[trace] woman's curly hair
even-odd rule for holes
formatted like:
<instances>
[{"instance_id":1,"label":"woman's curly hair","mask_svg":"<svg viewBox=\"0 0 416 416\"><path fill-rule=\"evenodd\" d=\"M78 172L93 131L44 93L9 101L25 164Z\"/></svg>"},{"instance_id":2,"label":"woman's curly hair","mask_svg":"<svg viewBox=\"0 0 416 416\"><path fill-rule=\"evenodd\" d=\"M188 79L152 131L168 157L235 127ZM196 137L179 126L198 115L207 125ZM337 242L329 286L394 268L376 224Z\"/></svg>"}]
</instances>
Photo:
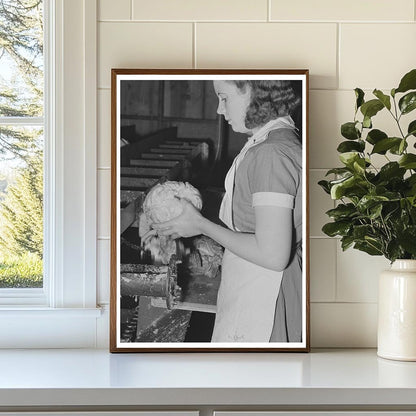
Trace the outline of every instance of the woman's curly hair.
<instances>
[{"instance_id":1,"label":"woman's curly hair","mask_svg":"<svg viewBox=\"0 0 416 416\"><path fill-rule=\"evenodd\" d=\"M239 90L245 92L248 86L251 92L250 103L247 110L245 121L246 127L250 129L262 126L271 120L284 116L290 115L301 102L301 98L296 94L292 86L291 81L285 80L274 80L276 81L264 80L259 81L251 80L246 80L242 81L233 81Z\"/></svg>"}]
</instances>

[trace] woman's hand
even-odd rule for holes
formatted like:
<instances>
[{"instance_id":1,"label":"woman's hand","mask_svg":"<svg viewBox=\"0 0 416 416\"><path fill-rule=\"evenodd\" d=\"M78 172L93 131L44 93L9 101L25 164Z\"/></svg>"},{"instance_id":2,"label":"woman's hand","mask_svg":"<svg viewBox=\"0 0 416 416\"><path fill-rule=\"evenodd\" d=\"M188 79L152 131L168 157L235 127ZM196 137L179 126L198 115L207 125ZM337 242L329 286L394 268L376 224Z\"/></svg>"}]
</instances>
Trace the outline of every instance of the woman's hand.
<instances>
[{"instance_id":1,"label":"woman's hand","mask_svg":"<svg viewBox=\"0 0 416 416\"><path fill-rule=\"evenodd\" d=\"M152 224L152 228L160 235L170 236L173 238L186 237L190 237L202 234L202 225L204 218L198 210L190 202L183 198L178 198L182 206L182 213L177 217L165 222L157 224Z\"/></svg>"}]
</instances>

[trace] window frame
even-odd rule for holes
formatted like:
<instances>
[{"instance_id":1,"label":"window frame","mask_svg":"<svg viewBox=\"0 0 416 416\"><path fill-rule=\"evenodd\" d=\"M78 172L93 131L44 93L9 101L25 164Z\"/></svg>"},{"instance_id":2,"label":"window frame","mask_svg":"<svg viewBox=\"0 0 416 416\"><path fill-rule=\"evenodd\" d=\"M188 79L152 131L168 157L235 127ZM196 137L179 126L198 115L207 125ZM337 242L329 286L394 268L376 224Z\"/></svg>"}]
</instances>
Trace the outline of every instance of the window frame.
<instances>
[{"instance_id":1,"label":"window frame","mask_svg":"<svg viewBox=\"0 0 416 416\"><path fill-rule=\"evenodd\" d=\"M96 304L96 269L97 205L96 201L97 173L96 151L97 147L96 108L97 91L96 54L97 0L44 0L45 26L45 155L44 170L45 174L44 223L45 250L44 261L44 289L5 289L0 300L0 333L8 335L0 338L0 347L95 347L97 342L97 319L101 313ZM65 326L64 337L57 337L62 331Z\"/></svg>"}]
</instances>

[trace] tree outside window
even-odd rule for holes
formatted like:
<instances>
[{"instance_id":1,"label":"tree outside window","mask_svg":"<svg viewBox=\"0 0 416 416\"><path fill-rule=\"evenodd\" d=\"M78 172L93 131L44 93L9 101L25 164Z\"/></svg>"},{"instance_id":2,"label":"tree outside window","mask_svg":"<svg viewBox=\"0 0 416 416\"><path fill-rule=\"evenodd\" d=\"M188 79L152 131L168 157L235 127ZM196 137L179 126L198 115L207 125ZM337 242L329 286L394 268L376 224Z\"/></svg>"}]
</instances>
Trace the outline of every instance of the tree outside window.
<instances>
[{"instance_id":1,"label":"tree outside window","mask_svg":"<svg viewBox=\"0 0 416 416\"><path fill-rule=\"evenodd\" d=\"M43 2L39 0L0 0L0 288L28 288L43 287L43 166L44 96L43 11Z\"/></svg>"}]
</instances>

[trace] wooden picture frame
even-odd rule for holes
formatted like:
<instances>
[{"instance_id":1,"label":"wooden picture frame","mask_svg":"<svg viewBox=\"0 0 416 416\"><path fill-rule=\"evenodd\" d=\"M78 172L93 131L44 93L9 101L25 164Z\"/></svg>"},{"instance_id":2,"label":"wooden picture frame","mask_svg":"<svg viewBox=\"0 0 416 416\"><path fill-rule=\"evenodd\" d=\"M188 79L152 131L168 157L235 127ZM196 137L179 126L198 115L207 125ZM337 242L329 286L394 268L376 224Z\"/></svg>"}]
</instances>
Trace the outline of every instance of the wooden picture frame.
<instances>
[{"instance_id":1,"label":"wooden picture frame","mask_svg":"<svg viewBox=\"0 0 416 416\"><path fill-rule=\"evenodd\" d=\"M195 70L113 69L111 89L112 148L111 183L111 265L110 352L268 352L275 351L308 352L310 347L309 317L309 233L308 176L308 70ZM253 194L279 197L277 207L269 201L256 203L254 208L241 205L243 210L254 210L257 220L263 212L289 212L291 234L288 254L285 264L294 265L291 273L288 267L281 272L273 255L263 260L262 266L255 266L253 261L237 259L237 266L230 265L233 247L227 248L234 237L242 238L240 230L253 242L255 233L235 226L237 201L229 202L233 232L224 225L224 206L220 221L218 213L224 193L223 185L226 172L253 132L251 147L240 157L233 174L237 182L245 169L270 177L270 187ZM154 203L155 185L163 199L182 187L184 183L191 183L191 192L202 201L202 215L210 220L209 229L225 233L225 239L217 242L213 236L181 238L164 236L173 227L161 216L156 222L152 208L168 203ZM248 121L248 110L244 110L245 118L240 127L233 120L231 99L244 97L247 108L254 108L253 94L265 85L270 91L267 100L274 96L271 110L260 118L260 110ZM280 182L284 171L290 178L292 192L276 192L274 182ZM291 165L272 169L279 174L268 172L274 161L274 151ZM176 194L174 202L201 208L191 197ZM280 144L267 148L259 145L271 137ZM245 280L249 283L250 290L234 288ZM261 164L260 168L250 168L249 159ZM287 206L280 203L281 194L289 201ZM221 300L217 303L218 290L221 285ZM273 162L260 162L260 156ZM273 258L272 266L263 264ZM250 250L249 256L255 256L255 250ZM271 111L280 111L276 117ZM286 121L290 126L278 124Z\"/></svg>"}]
</instances>

